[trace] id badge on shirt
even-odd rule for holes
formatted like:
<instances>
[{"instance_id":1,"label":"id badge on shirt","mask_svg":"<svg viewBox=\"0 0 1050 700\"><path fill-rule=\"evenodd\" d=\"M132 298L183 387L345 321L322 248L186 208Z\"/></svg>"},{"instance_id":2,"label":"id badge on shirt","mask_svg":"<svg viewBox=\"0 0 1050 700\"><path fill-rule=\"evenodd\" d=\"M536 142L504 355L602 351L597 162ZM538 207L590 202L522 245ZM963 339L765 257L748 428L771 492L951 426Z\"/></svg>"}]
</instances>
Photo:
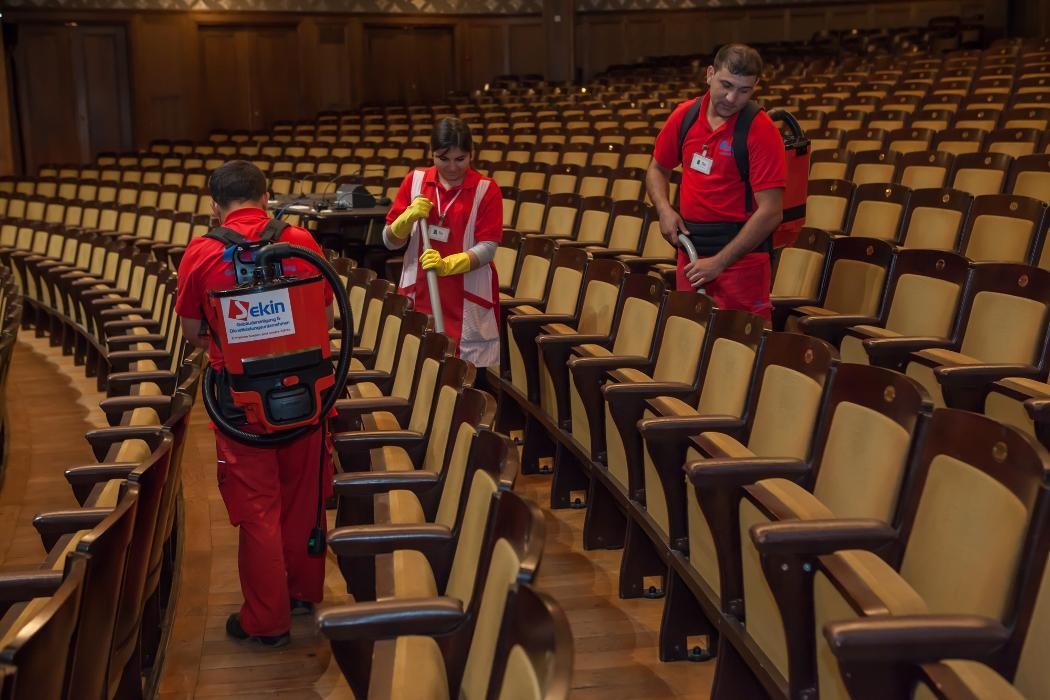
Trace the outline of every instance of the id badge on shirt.
<instances>
[{"instance_id":1,"label":"id badge on shirt","mask_svg":"<svg viewBox=\"0 0 1050 700\"><path fill-rule=\"evenodd\" d=\"M713 160L705 155L698 153L694 153L690 165L691 168L696 171L706 175L710 174L713 164Z\"/></svg>"},{"instance_id":2,"label":"id badge on shirt","mask_svg":"<svg viewBox=\"0 0 1050 700\"><path fill-rule=\"evenodd\" d=\"M431 241L448 242L450 234L450 228L436 225L430 225L428 228L428 234Z\"/></svg>"}]
</instances>

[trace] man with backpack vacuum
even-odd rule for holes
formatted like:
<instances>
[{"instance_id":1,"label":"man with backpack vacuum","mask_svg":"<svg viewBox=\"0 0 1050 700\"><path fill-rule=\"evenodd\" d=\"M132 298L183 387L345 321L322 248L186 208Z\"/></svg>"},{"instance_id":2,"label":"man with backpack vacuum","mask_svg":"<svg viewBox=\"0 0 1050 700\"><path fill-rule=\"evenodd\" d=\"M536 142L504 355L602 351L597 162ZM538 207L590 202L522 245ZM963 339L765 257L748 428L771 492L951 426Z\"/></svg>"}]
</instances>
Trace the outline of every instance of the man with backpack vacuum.
<instances>
[{"instance_id":1,"label":"man with backpack vacuum","mask_svg":"<svg viewBox=\"0 0 1050 700\"><path fill-rule=\"evenodd\" d=\"M720 308L744 310L771 319L770 274L771 236L782 220L786 173L784 140L771 118L750 99L762 72L762 59L756 50L740 43L722 46L705 73L709 89L705 95L678 106L666 122L656 140L646 179L647 191L659 215L661 234L677 248L679 235L687 235L698 252L698 259L691 263L681 249L678 256L677 289L703 288ZM669 199L669 183L672 170L680 164L683 170L677 211Z\"/></svg>"},{"instance_id":2,"label":"man with backpack vacuum","mask_svg":"<svg viewBox=\"0 0 1050 700\"><path fill-rule=\"evenodd\" d=\"M333 299L338 301L346 326L351 325L345 291L308 231L271 218L266 211L268 196L264 173L247 161L229 161L212 172L209 184L217 228L189 244L179 267L176 309L187 341L209 351L210 364L203 387L204 402L215 429L218 485L232 525L239 527L238 568L244 605L226 621L228 636L268 647L284 646L289 642L290 614L308 613L323 598L325 537L324 500L331 492L332 464L325 419L344 387L352 342L344 328L338 368L333 370L328 332L333 320Z\"/></svg>"}]
</instances>

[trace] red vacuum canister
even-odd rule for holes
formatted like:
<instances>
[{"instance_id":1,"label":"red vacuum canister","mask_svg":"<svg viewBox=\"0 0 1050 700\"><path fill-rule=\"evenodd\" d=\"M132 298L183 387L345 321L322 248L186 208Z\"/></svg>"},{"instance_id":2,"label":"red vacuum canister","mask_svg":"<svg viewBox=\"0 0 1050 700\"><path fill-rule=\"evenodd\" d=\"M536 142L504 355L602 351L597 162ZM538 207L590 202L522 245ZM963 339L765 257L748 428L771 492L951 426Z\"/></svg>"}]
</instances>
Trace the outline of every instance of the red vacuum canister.
<instances>
[{"instance_id":1,"label":"red vacuum canister","mask_svg":"<svg viewBox=\"0 0 1050 700\"><path fill-rule=\"evenodd\" d=\"M774 231L772 236L774 250L792 245L805 223L810 155L810 142L795 118L787 110L774 109L768 115L775 121L783 122L783 130L786 164L786 185L783 197L783 221Z\"/></svg>"},{"instance_id":2,"label":"red vacuum canister","mask_svg":"<svg viewBox=\"0 0 1050 700\"><path fill-rule=\"evenodd\" d=\"M323 392L333 386L335 381L331 360L327 318L316 310L325 308L324 293L326 282L319 276L305 278L279 277L271 280L254 282L227 290L209 292L209 298L216 317L222 320L222 327L213 330L222 349L229 382L230 395L235 406L244 411L246 423L265 434L318 423L323 402Z\"/></svg>"}]
</instances>

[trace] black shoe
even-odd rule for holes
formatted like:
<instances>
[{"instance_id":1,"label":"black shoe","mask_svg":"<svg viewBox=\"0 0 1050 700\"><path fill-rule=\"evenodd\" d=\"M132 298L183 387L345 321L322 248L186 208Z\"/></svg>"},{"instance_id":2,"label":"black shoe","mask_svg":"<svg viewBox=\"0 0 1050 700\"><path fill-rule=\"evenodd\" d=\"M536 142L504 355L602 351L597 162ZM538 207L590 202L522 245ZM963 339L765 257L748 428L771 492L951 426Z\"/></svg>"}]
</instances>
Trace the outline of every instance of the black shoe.
<instances>
[{"instance_id":1,"label":"black shoe","mask_svg":"<svg viewBox=\"0 0 1050 700\"><path fill-rule=\"evenodd\" d=\"M291 615L296 616L309 615L314 613L315 606L313 602L291 598L290 601L290 607Z\"/></svg>"},{"instance_id":2,"label":"black shoe","mask_svg":"<svg viewBox=\"0 0 1050 700\"><path fill-rule=\"evenodd\" d=\"M242 641L249 641L257 643L269 648L277 648L285 646L290 643L290 633L286 632L280 635L273 636L251 635L246 632L240 624L239 613L234 613L229 616L226 625L226 634L235 639Z\"/></svg>"}]
</instances>

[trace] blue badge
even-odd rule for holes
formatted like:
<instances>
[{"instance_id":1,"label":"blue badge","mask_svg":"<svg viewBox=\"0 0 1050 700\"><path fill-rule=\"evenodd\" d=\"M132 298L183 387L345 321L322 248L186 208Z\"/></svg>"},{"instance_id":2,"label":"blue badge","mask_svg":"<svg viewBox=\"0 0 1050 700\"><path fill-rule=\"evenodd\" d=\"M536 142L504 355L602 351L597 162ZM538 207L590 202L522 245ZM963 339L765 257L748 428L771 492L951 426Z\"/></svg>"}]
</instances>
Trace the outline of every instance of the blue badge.
<instances>
[{"instance_id":1,"label":"blue badge","mask_svg":"<svg viewBox=\"0 0 1050 700\"><path fill-rule=\"evenodd\" d=\"M732 154L732 148L730 142L726 140L722 140L718 147L719 152L725 154Z\"/></svg>"}]
</instances>

